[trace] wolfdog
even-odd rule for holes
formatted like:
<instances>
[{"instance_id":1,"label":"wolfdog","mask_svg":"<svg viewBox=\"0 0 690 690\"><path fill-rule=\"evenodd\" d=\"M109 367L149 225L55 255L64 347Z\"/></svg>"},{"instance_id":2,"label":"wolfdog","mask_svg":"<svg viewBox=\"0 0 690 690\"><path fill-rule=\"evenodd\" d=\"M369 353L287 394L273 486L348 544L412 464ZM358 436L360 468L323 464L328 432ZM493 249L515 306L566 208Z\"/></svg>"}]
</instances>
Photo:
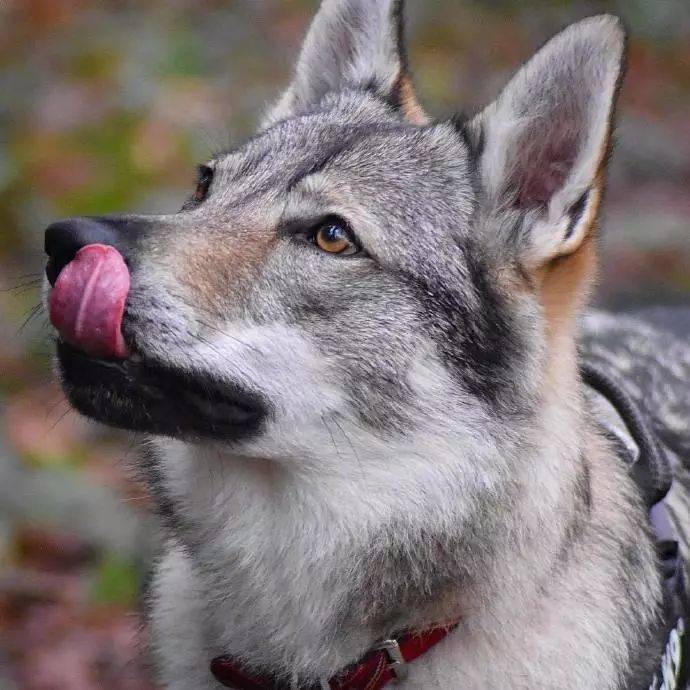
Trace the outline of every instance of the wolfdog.
<instances>
[{"instance_id":1,"label":"wolfdog","mask_svg":"<svg viewBox=\"0 0 690 690\"><path fill-rule=\"evenodd\" d=\"M404 54L401 0L324 0L306 37L291 84L249 141L200 165L197 188L178 214L69 218L46 229L47 299L56 331L58 372L73 407L98 421L148 434L140 467L158 508L165 544L149 588L151 648L158 679L165 688L378 688L394 680L403 688L590 689L680 687L686 613L667 614L669 597L679 604L688 530L688 435L690 347L644 318L584 312L595 272L596 229L626 40L618 19L594 16L564 29L519 70L494 103L472 118L430 119L416 99ZM665 504L680 552L661 553L647 510L666 494L661 445L678 475ZM667 590L663 557L673 562L675 587Z\"/></svg>"}]
</instances>

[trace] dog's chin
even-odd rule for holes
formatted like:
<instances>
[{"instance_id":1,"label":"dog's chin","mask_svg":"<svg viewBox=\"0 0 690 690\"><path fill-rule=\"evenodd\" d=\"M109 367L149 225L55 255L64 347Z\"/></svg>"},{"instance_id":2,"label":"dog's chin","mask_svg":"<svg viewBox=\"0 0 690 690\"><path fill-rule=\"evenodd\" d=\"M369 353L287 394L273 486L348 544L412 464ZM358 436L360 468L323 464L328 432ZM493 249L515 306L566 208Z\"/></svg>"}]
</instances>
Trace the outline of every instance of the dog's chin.
<instances>
[{"instance_id":1,"label":"dog's chin","mask_svg":"<svg viewBox=\"0 0 690 690\"><path fill-rule=\"evenodd\" d=\"M206 440L227 441L245 440L257 434L269 412L267 404L259 395L236 386L220 382L205 374L193 373L140 357L117 360L107 360L93 357L60 340L57 345L57 357L62 385L68 399L74 408L83 414L100 422L119 428L192 441Z\"/></svg>"}]
</instances>

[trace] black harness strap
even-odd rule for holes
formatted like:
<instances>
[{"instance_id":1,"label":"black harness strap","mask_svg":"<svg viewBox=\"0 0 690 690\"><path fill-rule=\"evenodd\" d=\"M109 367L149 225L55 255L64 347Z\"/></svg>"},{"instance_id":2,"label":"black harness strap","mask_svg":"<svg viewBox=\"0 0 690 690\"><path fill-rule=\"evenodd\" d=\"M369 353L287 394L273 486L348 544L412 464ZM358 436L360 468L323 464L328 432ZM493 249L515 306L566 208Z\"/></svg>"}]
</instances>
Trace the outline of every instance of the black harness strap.
<instances>
[{"instance_id":1,"label":"black harness strap","mask_svg":"<svg viewBox=\"0 0 690 690\"><path fill-rule=\"evenodd\" d=\"M599 367L589 362L581 362L580 367L581 375L584 382L611 402L623 420L629 432L639 449L639 456L630 469L631 474L650 507L664 499L670 489L673 479L670 463L665 451L647 425L639 407L621 385Z\"/></svg>"}]
</instances>

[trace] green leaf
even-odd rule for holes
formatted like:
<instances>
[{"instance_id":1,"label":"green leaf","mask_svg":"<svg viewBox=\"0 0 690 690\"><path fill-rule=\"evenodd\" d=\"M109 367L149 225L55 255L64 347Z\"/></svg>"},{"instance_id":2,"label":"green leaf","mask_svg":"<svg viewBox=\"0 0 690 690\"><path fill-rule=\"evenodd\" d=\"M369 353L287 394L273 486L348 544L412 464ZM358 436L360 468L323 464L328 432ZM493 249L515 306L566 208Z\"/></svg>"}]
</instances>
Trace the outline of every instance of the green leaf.
<instances>
[{"instance_id":1,"label":"green leaf","mask_svg":"<svg viewBox=\"0 0 690 690\"><path fill-rule=\"evenodd\" d=\"M135 603L139 588L139 573L134 562L111 553L104 556L97 569L92 591L92 598L94 602L101 604L131 606Z\"/></svg>"}]
</instances>

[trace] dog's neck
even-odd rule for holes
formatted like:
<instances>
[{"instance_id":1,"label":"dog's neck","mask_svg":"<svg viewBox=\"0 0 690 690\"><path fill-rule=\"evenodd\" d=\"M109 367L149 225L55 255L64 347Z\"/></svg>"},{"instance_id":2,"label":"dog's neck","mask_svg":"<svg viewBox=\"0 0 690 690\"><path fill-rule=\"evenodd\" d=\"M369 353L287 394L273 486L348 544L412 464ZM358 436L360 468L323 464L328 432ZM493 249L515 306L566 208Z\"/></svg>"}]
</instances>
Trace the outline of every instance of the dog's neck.
<instances>
[{"instance_id":1,"label":"dog's neck","mask_svg":"<svg viewBox=\"0 0 690 690\"><path fill-rule=\"evenodd\" d=\"M165 490L185 506L184 542L192 558L200 592L207 603L208 638L213 640L209 654L228 654L272 673L292 673L304 678L328 677L367 651L375 641L404 629L418 629L459 618L483 626L482 620L515 609L508 599L518 597L526 609L566 578L601 491L590 484L604 476L606 455L588 425L577 386L550 386L528 437L514 438L509 427L484 428L486 443L474 443L472 460L461 457L468 444L449 422L416 437L412 448L399 444L369 448L351 445L352 457L324 456L319 473L308 467L297 472L287 464L225 455L216 449L199 448L193 453L175 443L166 448L169 479ZM189 487L186 494L173 495L182 486ZM343 465L354 459L356 471Z\"/></svg>"}]
</instances>

